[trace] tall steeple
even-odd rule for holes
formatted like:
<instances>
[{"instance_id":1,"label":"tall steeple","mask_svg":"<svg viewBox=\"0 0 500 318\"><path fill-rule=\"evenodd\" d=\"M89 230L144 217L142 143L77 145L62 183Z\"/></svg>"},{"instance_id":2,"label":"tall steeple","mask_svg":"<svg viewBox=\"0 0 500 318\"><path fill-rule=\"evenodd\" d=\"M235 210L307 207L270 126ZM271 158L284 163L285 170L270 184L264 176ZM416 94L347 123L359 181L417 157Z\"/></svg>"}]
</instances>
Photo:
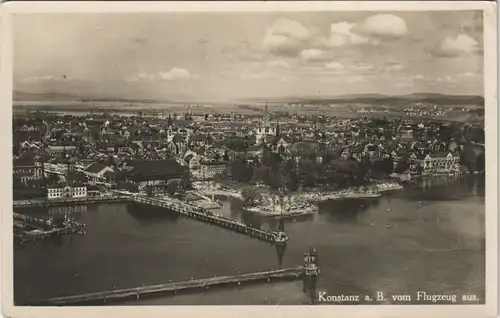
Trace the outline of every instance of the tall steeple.
<instances>
[{"instance_id":1,"label":"tall steeple","mask_svg":"<svg viewBox=\"0 0 500 318\"><path fill-rule=\"evenodd\" d=\"M269 119L268 106L266 102L264 113L264 127L267 127L269 124Z\"/></svg>"},{"instance_id":2,"label":"tall steeple","mask_svg":"<svg viewBox=\"0 0 500 318\"><path fill-rule=\"evenodd\" d=\"M168 128L172 128L173 122L172 118L170 112L167 120L167 126Z\"/></svg>"},{"instance_id":3,"label":"tall steeple","mask_svg":"<svg viewBox=\"0 0 500 318\"><path fill-rule=\"evenodd\" d=\"M276 136L279 137L280 135L280 128L279 119L278 119L276 127Z\"/></svg>"}]
</instances>

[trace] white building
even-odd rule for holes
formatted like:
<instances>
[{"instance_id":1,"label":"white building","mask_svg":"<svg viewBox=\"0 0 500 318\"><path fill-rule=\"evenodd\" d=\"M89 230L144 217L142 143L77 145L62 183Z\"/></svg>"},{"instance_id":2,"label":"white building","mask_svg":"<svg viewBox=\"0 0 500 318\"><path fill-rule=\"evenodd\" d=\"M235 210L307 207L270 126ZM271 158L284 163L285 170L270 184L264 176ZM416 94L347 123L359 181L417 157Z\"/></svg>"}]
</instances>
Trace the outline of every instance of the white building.
<instances>
[{"instance_id":1,"label":"white building","mask_svg":"<svg viewBox=\"0 0 500 318\"><path fill-rule=\"evenodd\" d=\"M87 197L87 187L74 187L67 186L63 187L47 188L47 197L49 200L54 199L58 199L79 198L83 198Z\"/></svg>"},{"instance_id":2,"label":"white building","mask_svg":"<svg viewBox=\"0 0 500 318\"><path fill-rule=\"evenodd\" d=\"M256 144L259 145L259 144L267 142L266 137L269 136L276 136L277 134L277 126L272 126L269 122L268 108L267 103L265 107L264 119L264 123L259 125L255 131L256 140Z\"/></svg>"},{"instance_id":3,"label":"white building","mask_svg":"<svg viewBox=\"0 0 500 318\"><path fill-rule=\"evenodd\" d=\"M423 171L428 173L433 172L441 173L459 171L460 165L460 156L457 154L452 154L451 152L446 155L442 154L440 155L436 154L432 156L428 154L421 162L422 168L423 166Z\"/></svg>"},{"instance_id":4,"label":"white building","mask_svg":"<svg viewBox=\"0 0 500 318\"><path fill-rule=\"evenodd\" d=\"M90 184L94 184L106 182L105 173L108 172L115 172L112 168L102 164L98 163L93 163L84 169L83 172L88 178Z\"/></svg>"}]
</instances>

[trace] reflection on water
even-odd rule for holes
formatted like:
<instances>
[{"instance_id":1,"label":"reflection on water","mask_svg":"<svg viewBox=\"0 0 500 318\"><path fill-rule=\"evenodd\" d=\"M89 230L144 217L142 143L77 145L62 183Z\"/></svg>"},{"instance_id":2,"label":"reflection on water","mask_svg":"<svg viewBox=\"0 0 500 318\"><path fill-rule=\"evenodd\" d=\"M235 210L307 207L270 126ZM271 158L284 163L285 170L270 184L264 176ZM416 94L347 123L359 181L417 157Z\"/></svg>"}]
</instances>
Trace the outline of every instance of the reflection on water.
<instances>
[{"instance_id":1,"label":"reflection on water","mask_svg":"<svg viewBox=\"0 0 500 318\"><path fill-rule=\"evenodd\" d=\"M83 213L87 212L88 205L76 205L74 206L57 206L49 207L48 210L48 214L50 215L67 214L71 215L79 213Z\"/></svg>"},{"instance_id":2,"label":"reflection on water","mask_svg":"<svg viewBox=\"0 0 500 318\"><path fill-rule=\"evenodd\" d=\"M181 217L162 209L142 205L122 204L89 205L85 211L67 210L77 220L87 224L87 234L83 236L65 236L16 248L14 257L15 299L20 302L43 298L154 284L164 282L234 274L238 272L251 272L261 269L284 268L302 265L304 252L313 247L317 248L321 256L321 275L315 287L315 294L322 291L338 294L365 294L374 295L376 291L383 291L387 294L410 294L422 289L436 293L473 293L484 300L484 250L485 244L484 211L484 179L468 176L457 178L451 177L419 180L401 190L391 192L378 199L354 199L322 202L319 213L310 216L285 219L285 229L290 239L286 247L280 248L224 229ZM215 290L206 293L127 302L133 305L206 304L310 304L311 292L305 292L302 282L276 283ZM220 213L256 227L275 228L279 220L243 211L238 200L225 198ZM51 212L46 209L32 208L29 213L35 215L46 215Z\"/></svg>"},{"instance_id":3,"label":"reflection on water","mask_svg":"<svg viewBox=\"0 0 500 318\"><path fill-rule=\"evenodd\" d=\"M142 225L154 224L161 220L164 221L164 220L173 222L175 223L178 219L180 217L179 214L173 213L165 213L165 209L157 207L140 204L126 204L126 212Z\"/></svg>"},{"instance_id":4,"label":"reflection on water","mask_svg":"<svg viewBox=\"0 0 500 318\"><path fill-rule=\"evenodd\" d=\"M485 181L484 177L469 176L446 176L424 177L417 181L417 186L412 193L414 197L426 200L459 200L461 195L470 196L477 196L484 197L485 193Z\"/></svg>"},{"instance_id":5,"label":"reflection on water","mask_svg":"<svg viewBox=\"0 0 500 318\"><path fill-rule=\"evenodd\" d=\"M278 267L281 268L282 268L283 258L285 254L286 249L286 245L279 245L275 246L275 247L278 260Z\"/></svg>"}]
</instances>

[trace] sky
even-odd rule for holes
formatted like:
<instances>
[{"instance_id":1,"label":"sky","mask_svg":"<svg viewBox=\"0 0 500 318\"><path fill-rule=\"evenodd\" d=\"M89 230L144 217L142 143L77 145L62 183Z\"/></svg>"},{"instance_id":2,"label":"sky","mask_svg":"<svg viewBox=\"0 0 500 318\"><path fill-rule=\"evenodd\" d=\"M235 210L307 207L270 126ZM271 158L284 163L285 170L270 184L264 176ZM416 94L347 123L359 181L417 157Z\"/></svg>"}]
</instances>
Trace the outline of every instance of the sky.
<instances>
[{"instance_id":1,"label":"sky","mask_svg":"<svg viewBox=\"0 0 500 318\"><path fill-rule=\"evenodd\" d=\"M373 93L395 95L422 92L483 95L483 34L482 11L380 12L359 12L186 13L42 14L32 15L25 14L14 17L14 90L36 93L66 93L89 97L111 97L144 99L232 101L253 98L307 97Z\"/></svg>"}]
</instances>

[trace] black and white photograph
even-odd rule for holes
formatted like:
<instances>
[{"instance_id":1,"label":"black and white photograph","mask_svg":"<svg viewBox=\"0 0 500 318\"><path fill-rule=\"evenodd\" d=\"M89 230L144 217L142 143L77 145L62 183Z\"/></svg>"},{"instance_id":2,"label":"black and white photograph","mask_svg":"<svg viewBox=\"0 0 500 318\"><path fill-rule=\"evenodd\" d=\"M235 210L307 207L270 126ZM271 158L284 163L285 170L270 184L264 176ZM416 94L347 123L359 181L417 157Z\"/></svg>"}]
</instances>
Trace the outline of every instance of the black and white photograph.
<instances>
[{"instance_id":1,"label":"black and white photograph","mask_svg":"<svg viewBox=\"0 0 500 318\"><path fill-rule=\"evenodd\" d=\"M60 307L77 312L84 307L99 309L155 308L169 317L168 307L192 308L211 305L215 315L217 306L262 306L259 316L276 307L312 315L319 308L330 317L341 307L398 308L398 316L411 314L410 305L453 309L458 316L477 311L477 317L493 317L496 304L497 182L496 17L493 4L478 2L447 7L442 2L398 5L385 2L335 4L307 3L200 4L182 11L182 2L163 9L130 10L112 3L100 12L96 3L54 11L12 3L4 7L2 49L2 90L9 99L2 107L4 159L12 161L12 170L5 168L4 182L12 180L12 191L4 192L4 231L10 233L4 245L2 277L13 281L3 288L4 306L29 310ZM10 317L28 317L26 311Z\"/></svg>"}]
</instances>

